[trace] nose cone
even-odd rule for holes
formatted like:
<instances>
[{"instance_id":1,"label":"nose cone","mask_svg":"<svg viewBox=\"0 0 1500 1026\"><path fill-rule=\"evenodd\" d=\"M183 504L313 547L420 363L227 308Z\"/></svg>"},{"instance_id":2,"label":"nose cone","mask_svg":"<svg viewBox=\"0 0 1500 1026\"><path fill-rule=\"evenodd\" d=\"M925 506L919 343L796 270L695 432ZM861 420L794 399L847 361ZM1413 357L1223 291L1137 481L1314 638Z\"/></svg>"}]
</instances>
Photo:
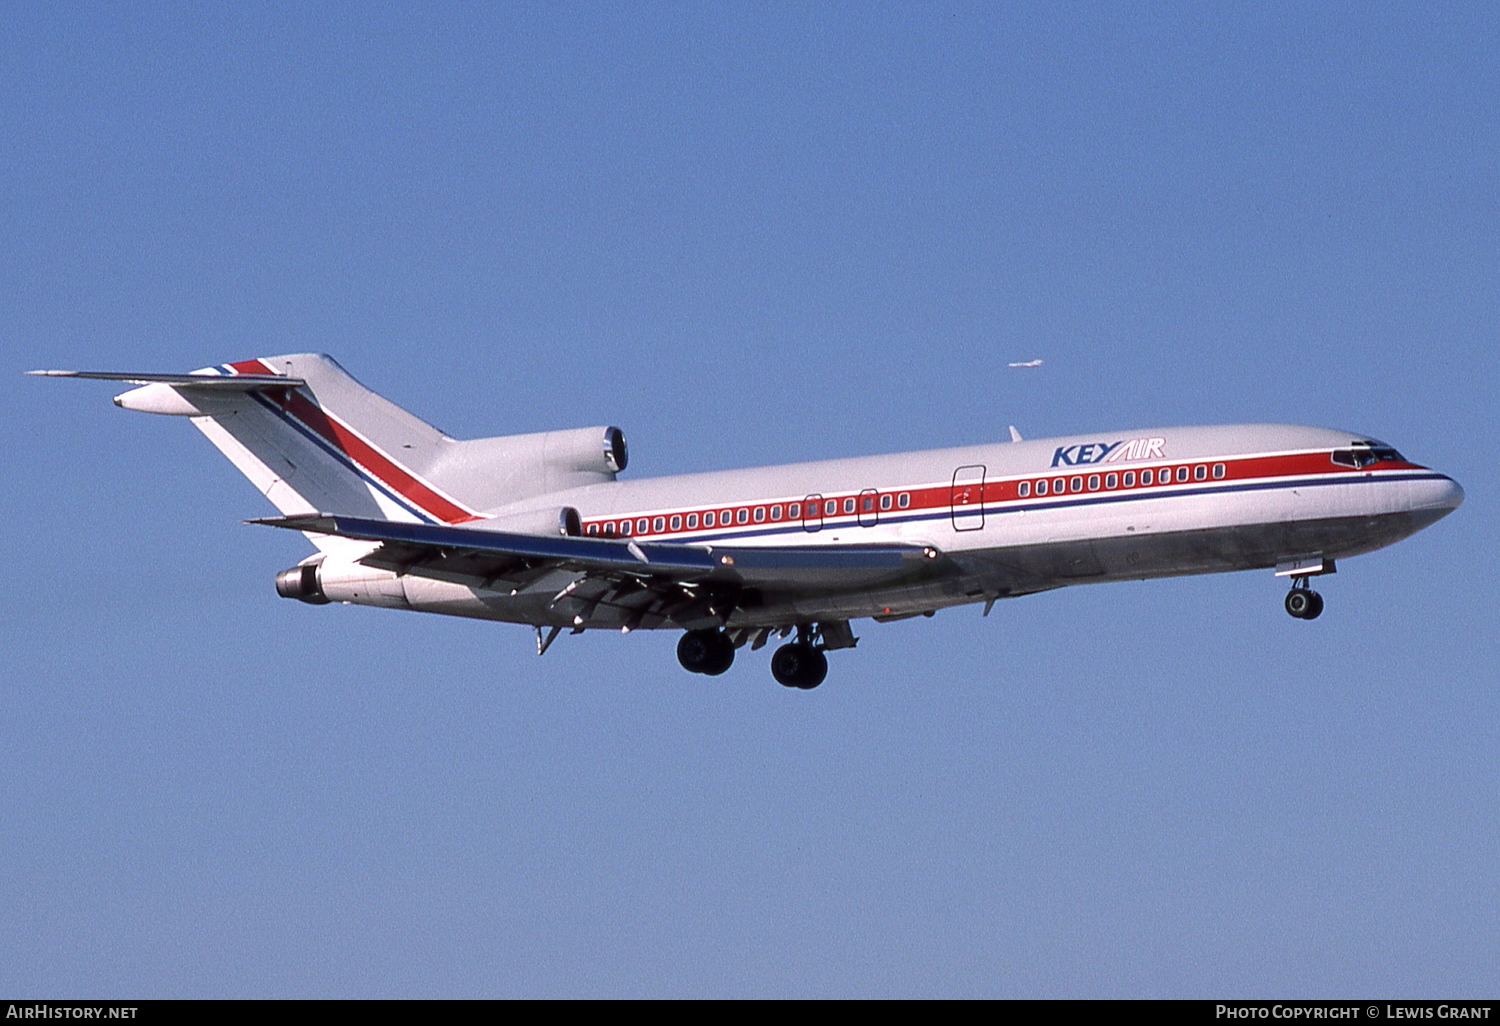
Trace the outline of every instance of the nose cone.
<instances>
[{"instance_id":1,"label":"nose cone","mask_svg":"<svg viewBox=\"0 0 1500 1026\"><path fill-rule=\"evenodd\" d=\"M1447 482L1449 491L1448 500L1448 507L1450 511L1457 508L1464 500L1465 494L1463 488L1454 480L1448 477Z\"/></svg>"},{"instance_id":2,"label":"nose cone","mask_svg":"<svg viewBox=\"0 0 1500 1026\"><path fill-rule=\"evenodd\" d=\"M1419 482L1414 497L1413 512L1423 526L1431 524L1456 509L1464 500L1464 491L1458 483L1445 475L1439 475L1434 478Z\"/></svg>"}]
</instances>

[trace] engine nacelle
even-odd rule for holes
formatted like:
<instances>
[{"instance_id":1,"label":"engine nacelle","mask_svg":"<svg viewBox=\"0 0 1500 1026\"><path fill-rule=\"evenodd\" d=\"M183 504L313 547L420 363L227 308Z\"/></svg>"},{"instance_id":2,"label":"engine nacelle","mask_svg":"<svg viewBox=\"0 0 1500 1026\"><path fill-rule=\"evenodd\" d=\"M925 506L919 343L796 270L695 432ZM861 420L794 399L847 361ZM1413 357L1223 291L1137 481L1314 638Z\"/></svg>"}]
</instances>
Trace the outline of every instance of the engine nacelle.
<instances>
[{"instance_id":1,"label":"engine nacelle","mask_svg":"<svg viewBox=\"0 0 1500 1026\"><path fill-rule=\"evenodd\" d=\"M564 430L490 439L502 447L513 448L515 452L555 471L613 475L624 470L628 462L628 452L623 432L616 426Z\"/></svg>"},{"instance_id":2,"label":"engine nacelle","mask_svg":"<svg viewBox=\"0 0 1500 1026\"><path fill-rule=\"evenodd\" d=\"M275 580L278 595L312 604L326 604L332 602L351 603L391 608L410 608L402 579L393 571L369 567L353 562L324 559L304 563L278 573Z\"/></svg>"},{"instance_id":3,"label":"engine nacelle","mask_svg":"<svg viewBox=\"0 0 1500 1026\"><path fill-rule=\"evenodd\" d=\"M628 464L628 450L623 432L618 427L595 427L459 441L445 444L435 463L423 469L431 480L461 496L473 508L492 509L505 507L543 494L612 481Z\"/></svg>"},{"instance_id":4,"label":"engine nacelle","mask_svg":"<svg viewBox=\"0 0 1500 1026\"><path fill-rule=\"evenodd\" d=\"M500 514L474 524L488 530L533 535L558 535L570 537L582 536L582 528L580 515L576 508L569 506L551 506L542 508Z\"/></svg>"}]
</instances>

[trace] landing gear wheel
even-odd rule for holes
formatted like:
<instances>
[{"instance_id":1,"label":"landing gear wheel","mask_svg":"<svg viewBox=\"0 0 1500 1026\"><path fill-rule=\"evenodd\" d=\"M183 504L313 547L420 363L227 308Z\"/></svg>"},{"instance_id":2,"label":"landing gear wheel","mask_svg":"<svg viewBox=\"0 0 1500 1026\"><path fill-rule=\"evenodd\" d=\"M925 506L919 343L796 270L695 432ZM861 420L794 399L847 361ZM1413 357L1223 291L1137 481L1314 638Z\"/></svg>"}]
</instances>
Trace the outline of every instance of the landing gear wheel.
<instances>
[{"instance_id":1,"label":"landing gear wheel","mask_svg":"<svg viewBox=\"0 0 1500 1026\"><path fill-rule=\"evenodd\" d=\"M1304 619L1311 620L1315 619L1323 612L1324 606L1324 600L1320 593L1312 590L1309 594L1311 601L1310 607L1304 616Z\"/></svg>"},{"instance_id":2,"label":"landing gear wheel","mask_svg":"<svg viewBox=\"0 0 1500 1026\"><path fill-rule=\"evenodd\" d=\"M794 642L781 647L772 655L771 666L773 677L784 686L809 690L821 684L827 675L827 659L823 652L804 642Z\"/></svg>"},{"instance_id":3,"label":"landing gear wheel","mask_svg":"<svg viewBox=\"0 0 1500 1026\"><path fill-rule=\"evenodd\" d=\"M686 632L677 645L677 655L682 666L691 672L715 676L726 672L733 663L735 652L732 642L721 630L704 629Z\"/></svg>"},{"instance_id":4,"label":"landing gear wheel","mask_svg":"<svg viewBox=\"0 0 1500 1026\"><path fill-rule=\"evenodd\" d=\"M1293 617L1306 620L1316 619L1324 609L1324 603L1322 596L1318 593L1309 589L1301 588L1295 588L1287 594L1284 604L1287 612Z\"/></svg>"}]
</instances>

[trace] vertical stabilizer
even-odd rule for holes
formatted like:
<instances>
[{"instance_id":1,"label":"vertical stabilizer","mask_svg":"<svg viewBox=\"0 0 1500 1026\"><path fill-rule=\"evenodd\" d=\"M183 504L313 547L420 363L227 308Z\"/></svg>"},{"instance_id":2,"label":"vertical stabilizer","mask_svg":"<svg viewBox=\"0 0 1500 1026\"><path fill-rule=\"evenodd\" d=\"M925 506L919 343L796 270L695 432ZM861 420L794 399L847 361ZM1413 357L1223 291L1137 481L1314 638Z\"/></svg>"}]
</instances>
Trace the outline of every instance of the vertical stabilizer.
<instances>
[{"instance_id":1,"label":"vertical stabilizer","mask_svg":"<svg viewBox=\"0 0 1500 1026\"><path fill-rule=\"evenodd\" d=\"M328 513L379 520L457 524L541 495L614 480L626 460L625 441L617 428L602 427L457 441L359 383L326 354L293 354L237 362L184 375L62 371L32 372L48 375L128 381L139 386L114 399L124 409L188 417L284 515ZM338 543L314 536L320 548Z\"/></svg>"},{"instance_id":2,"label":"vertical stabilizer","mask_svg":"<svg viewBox=\"0 0 1500 1026\"><path fill-rule=\"evenodd\" d=\"M222 368L228 375L278 375L306 383L299 387L280 389L263 387L224 396L215 391L173 386L199 408L192 422L285 514L347 510L392 520L456 523L474 518L477 512L426 479L423 469L439 462L453 439L359 383L330 357L319 354L297 354L237 362Z\"/></svg>"}]
</instances>

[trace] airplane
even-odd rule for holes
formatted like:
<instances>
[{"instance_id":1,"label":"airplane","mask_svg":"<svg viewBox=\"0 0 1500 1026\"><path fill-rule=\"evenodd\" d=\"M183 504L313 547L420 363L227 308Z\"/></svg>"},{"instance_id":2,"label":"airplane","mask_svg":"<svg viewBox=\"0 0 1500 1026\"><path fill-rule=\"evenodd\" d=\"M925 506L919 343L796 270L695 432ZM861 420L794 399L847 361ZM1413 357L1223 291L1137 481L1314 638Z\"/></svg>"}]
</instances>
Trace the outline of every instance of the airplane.
<instances>
[{"instance_id":1,"label":"airplane","mask_svg":"<svg viewBox=\"0 0 1500 1026\"><path fill-rule=\"evenodd\" d=\"M896 621L976 602L987 617L996 601L1078 584L1257 569L1290 579L1284 607L1293 618L1315 620L1325 603L1308 581L1336 571L1337 561L1390 545L1450 514L1464 499L1459 483L1362 434L1313 427L1267 424L1152 429L1026 440L955 448L633 480L619 479L629 460L624 433L607 426L466 440L452 438L357 382L328 355L298 354L239 361L180 375L37 370L32 374L124 381L136 385L113 400L127 410L188 417L281 513L246 522L302 532L317 550L274 578L278 595L315 605L337 602L462 616L532 625L542 655L562 631L680 629L677 656L685 670L711 676L727 672L740 649L794 636L771 655L771 675L788 688L812 689L827 677L827 653L856 645L851 620Z\"/></svg>"},{"instance_id":2,"label":"airplane","mask_svg":"<svg viewBox=\"0 0 1500 1026\"><path fill-rule=\"evenodd\" d=\"M1021 362L1011 362L1006 365L1010 368L1019 368L1023 369L1030 368L1036 368L1042 366L1044 362L1042 359L1033 359L1033 360Z\"/></svg>"}]
</instances>

